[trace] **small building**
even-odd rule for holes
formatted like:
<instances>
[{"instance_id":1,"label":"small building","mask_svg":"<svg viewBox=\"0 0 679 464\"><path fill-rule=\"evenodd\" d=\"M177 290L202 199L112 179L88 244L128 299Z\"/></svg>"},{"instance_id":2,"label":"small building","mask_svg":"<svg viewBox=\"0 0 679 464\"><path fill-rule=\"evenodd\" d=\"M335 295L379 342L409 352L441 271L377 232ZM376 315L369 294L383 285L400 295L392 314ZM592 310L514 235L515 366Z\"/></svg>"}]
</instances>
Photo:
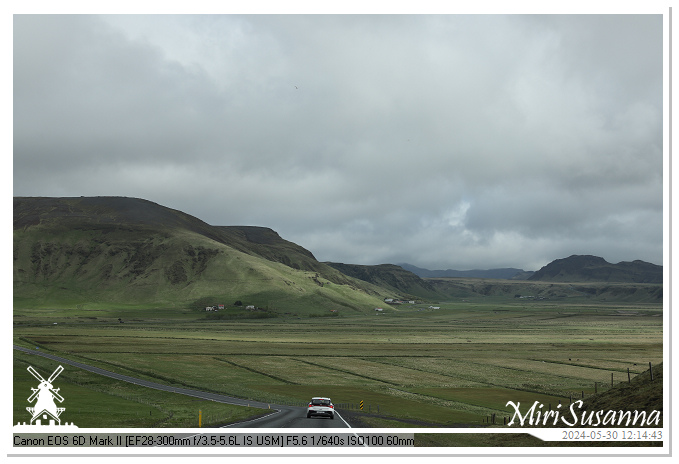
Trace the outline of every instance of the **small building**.
<instances>
[{"instance_id":1,"label":"small building","mask_svg":"<svg viewBox=\"0 0 679 464\"><path fill-rule=\"evenodd\" d=\"M375 308L375 311L378 312L382 312L383 310L383 308Z\"/></svg>"},{"instance_id":2,"label":"small building","mask_svg":"<svg viewBox=\"0 0 679 464\"><path fill-rule=\"evenodd\" d=\"M223 310L224 310L225 306L223 304L219 304L217 305L218 309Z\"/></svg>"},{"instance_id":3,"label":"small building","mask_svg":"<svg viewBox=\"0 0 679 464\"><path fill-rule=\"evenodd\" d=\"M246 308L246 310L254 310L256 309L254 305L247 305Z\"/></svg>"}]
</instances>

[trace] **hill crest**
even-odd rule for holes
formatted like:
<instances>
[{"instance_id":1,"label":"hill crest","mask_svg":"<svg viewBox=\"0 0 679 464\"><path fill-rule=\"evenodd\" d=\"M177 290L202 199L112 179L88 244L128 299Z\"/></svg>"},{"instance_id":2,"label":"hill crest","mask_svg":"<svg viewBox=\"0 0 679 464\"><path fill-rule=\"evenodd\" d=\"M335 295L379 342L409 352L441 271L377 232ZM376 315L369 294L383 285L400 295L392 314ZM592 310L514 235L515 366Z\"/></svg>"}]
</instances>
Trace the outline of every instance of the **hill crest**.
<instances>
[{"instance_id":1,"label":"hill crest","mask_svg":"<svg viewBox=\"0 0 679 464\"><path fill-rule=\"evenodd\" d=\"M482 270L483 269L463 270L456 270L452 269L440 270L431 270L419 267L406 263L400 263L397 265L411 272L422 278L452 278L456 277L465 278L507 279L525 279L532 275L532 271L525 271L521 269L513 268L501 268Z\"/></svg>"},{"instance_id":2,"label":"hill crest","mask_svg":"<svg viewBox=\"0 0 679 464\"><path fill-rule=\"evenodd\" d=\"M339 308L366 311L374 308L388 292L378 287L347 276L315 259L311 252L282 238L272 229L250 226L212 226L193 216L142 199L119 197L74 197L68 198L14 197L14 304L59 307L85 303L108 304L124 303L158 307L184 305L208 297L224 301L247 301L258 306L283 309L314 308L318 311Z\"/></svg>"},{"instance_id":3,"label":"hill crest","mask_svg":"<svg viewBox=\"0 0 679 464\"><path fill-rule=\"evenodd\" d=\"M395 296L414 299L425 298L434 298L442 296L437 291L432 284L422 279L415 274L397 265L390 264L370 265L360 265L329 262L325 263L346 275L393 291Z\"/></svg>"},{"instance_id":4,"label":"hill crest","mask_svg":"<svg viewBox=\"0 0 679 464\"><path fill-rule=\"evenodd\" d=\"M663 267L653 264L638 260L613 264L600 257L589 255L572 255L569 257L555 260L535 272L528 280L563 282L618 282L641 283L663 283Z\"/></svg>"}]
</instances>

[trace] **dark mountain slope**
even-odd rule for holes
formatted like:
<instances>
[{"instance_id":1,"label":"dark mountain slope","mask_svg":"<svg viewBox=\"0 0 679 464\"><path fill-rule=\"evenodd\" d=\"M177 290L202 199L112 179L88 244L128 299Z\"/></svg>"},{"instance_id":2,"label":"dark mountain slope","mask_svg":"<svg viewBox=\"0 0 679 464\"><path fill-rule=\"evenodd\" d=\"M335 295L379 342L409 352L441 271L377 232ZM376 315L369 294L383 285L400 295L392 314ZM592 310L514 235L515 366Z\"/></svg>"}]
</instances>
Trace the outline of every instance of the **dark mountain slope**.
<instances>
[{"instance_id":1,"label":"dark mountain slope","mask_svg":"<svg viewBox=\"0 0 679 464\"><path fill-rule=\"evenodd\" d=\"M642 283L663 283L663 270L661 266L641 261L623 262L612 264L599 257L588 255L573 255L567 258L555 260L534 273L528 280L563 282L619 282Z\"/></svg>"},{"instance_id":2,"label":"dark mountain slope","mask_svg":"<svg viewBox=\"0 0 679 464\"><path fill-rule=\"evenodd\" d=\"M533 273L515 268L502 268L483 270L478 269L472 270L465 270L463 271L450 269L444 270L431 270L422 268L406 263L401 263L397 265L415 274L422 278L447 278L451 277L470 278L505 279L514 279L518 278L525 279Z\"/></svg>"},{"instance_id":3,"label":"dark mountain slope","mask_svg":"<svg viewBox=\"0 0 679 464\"><path fill-rule=\"evenodd\" d=\"M106 234L120 229L124 231L141 230L170 231L180 229L197 233L219 242L223 242L223 238L208 224L194 217L180 211L171 209L146 200L136 198L116 197L46 198L42 197L14 197L14 230L24 229L29 226L36 226L42 228L52 228L56 230L77 229L99 230Z\"/></svg>"},{"instance_id":4,"label":"dark mountain slope","mask_svg":"<svg viewBox=\"0 0 679 464\"><path fill-rule=\"evenodd\" d=\"M396 293L392 296L398 296L404 298L410 297L427 298L441 297L434 286L413 273L395 265L389 264L376 265L372 266L366 265L358 265L328 262L327 264L338 270L344 274L381 287L390 289Z\"/></svg>"}]
</instances>

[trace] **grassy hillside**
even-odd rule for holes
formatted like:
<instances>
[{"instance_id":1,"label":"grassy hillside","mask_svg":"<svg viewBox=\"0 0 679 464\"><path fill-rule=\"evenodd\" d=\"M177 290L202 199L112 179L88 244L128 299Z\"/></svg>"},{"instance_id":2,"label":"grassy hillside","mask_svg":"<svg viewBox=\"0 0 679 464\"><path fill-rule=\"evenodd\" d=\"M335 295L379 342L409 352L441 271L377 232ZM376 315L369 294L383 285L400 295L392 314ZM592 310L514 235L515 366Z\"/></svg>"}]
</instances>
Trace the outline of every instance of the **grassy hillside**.
<instances>
[{"instance_id":1,"label":"grassy hillside","mask_svg":"<svg viewBox=\"0 0 679 464\"><path fill-rule=\"evenodd\" d=\"M284 240L271 230L258 228L225 228L213 227L189 215L139 199L104 198L16 198L14 208L14 307L74 307L125 304L143 307L185 307L207 298L228 305L237 301L279 312L326 313L333 309L367 311L382 303L384 290L347 277L337 271L316 261L312 254L300 247Z\"/></svg>"},{"instance_id":2,"label":"grassy hillside","mask_svg":"<svg viewBox=\"0 0 679 464\"><path fill-rule=\"evenodd\" d=\"M635 377L629 382L623 382L604 392L593 396L584 401L579 413L614 410L615 411L643 411L650 415L652 411L663 411L663 363L660 363L652 368L652 376L650 369ZM658 426L662 427L663 422L662 415Z\"/></svg>"}]
</instances>

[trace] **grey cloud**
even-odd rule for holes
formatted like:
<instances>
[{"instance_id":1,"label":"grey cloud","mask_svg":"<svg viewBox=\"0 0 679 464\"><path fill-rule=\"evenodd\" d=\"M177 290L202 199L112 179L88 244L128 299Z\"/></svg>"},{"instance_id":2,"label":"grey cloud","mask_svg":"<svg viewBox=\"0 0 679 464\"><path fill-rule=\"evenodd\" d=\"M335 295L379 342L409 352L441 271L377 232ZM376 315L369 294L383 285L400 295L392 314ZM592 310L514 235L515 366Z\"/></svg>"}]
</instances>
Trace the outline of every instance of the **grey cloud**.
<instances>
[{"instance_id":1,"label":"grey cloud","mask_svg":"<svg viewBox=\"0 0 679 464\"><path fill-rule=\"evenodd\" d=\"M581 252L632 259L662 263L662 20L661 16L408 16L209 16L14 16L14 195L136 195L193 214L213 224L250 224L268 226L327 260L363 263L407 261L426 267L534 267L536 263Z\"/></svg>"}]
</instances>

